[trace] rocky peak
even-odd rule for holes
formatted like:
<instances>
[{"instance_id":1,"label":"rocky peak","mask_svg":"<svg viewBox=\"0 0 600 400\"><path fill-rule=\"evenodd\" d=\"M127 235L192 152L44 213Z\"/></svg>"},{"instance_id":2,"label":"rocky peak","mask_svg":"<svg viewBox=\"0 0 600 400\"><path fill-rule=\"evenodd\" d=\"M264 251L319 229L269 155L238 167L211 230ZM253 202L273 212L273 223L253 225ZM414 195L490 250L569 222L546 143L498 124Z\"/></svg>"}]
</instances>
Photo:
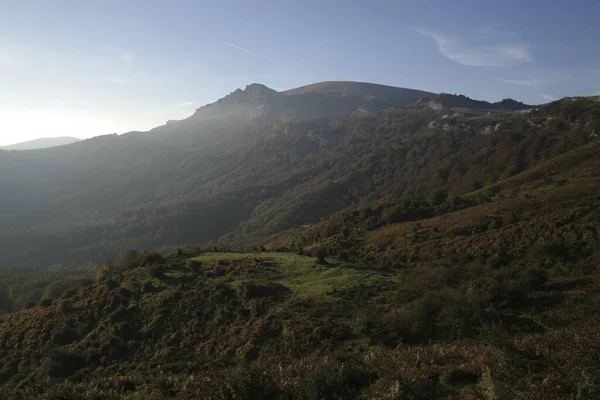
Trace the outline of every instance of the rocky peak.
<instances>
[{"instance_id":1,"label":"rocky peak","mask_svg":"<svg viewBox=\"0 0 600 400\"><path fill-rule=\"evenodd\" d=\"M248 85L244 90L238 89L227 96L217 101L217 104L223 105L244 104L255 105L268 103L279 100L280 94L264 85L256 83Z\"/></svg>"},{"instance_id":2,"label":"rocky peak","mask_svg":"<svg viewBox=\"0 0 600 400\"><path fill-rule=\"evenodd\" d=\"M199 108L195 113L194 118L229 118L234 115L238 117L242 116L253 117L276 111L283 107L283 100L285 96L270 88L264 85L256 83L252 83L243 90L239 88L216 102Z\"/></svg>"}]
</instances>

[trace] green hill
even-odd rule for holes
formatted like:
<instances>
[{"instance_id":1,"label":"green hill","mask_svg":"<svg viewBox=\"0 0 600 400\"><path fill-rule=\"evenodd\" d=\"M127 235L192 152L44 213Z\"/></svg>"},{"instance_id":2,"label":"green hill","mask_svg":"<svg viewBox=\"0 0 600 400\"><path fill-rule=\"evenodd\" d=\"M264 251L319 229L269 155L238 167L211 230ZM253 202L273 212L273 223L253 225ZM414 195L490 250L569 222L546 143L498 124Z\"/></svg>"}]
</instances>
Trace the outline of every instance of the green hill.
<instances>
[{"instance_id":1,"label":"green hill","mask_svg":"<svg viewBox=\"0 0 600 400\"><path fill-rule=\"evenodd\" d=\"M600 322L600 193L600 143L594 137L596 106L585 99L560 103L525 114L533 128L517 139L524 150L533 145L539 154L525 170L464 193L434 186L427 196L393 200L393 196L382 197L370 206L354 208L273 236L264 242L268 250L182 249L167 256L131 251L96 268L38 270L0 269L0 308L10 312L0 316L0 397L30 399L151 399L155 398L368 399L402 398L417 399L451 398L460 399L596 399L600 393L600 338L597 327ZM509 150L493 133L462 138L461 153L476 160L484 149L492 166L493 154ZM408 136L426 141L429 154L436 154L435 140L445 137L435 126ZM507 115L463 117L475 132L501 119L510 127ZM544 121L570 120L570 130L547 129ZM590 130L588 140L579 139L578 125ZM478 140L497 145L469 151L466 146L483 146ZM380 115L398 115L392 110Z\"/></svg>"},{"instance_id":2,"label":"green hill","mask_svg":"<svg viewBox=\"0 0 600 400\"><path fill-rule=\"evenodd\" d=\"M49 281L38 304L0 317L0 393L11 398L111 399L204 398L318 399L397 398L595 399L600 392L599 306L600 200L598 193L600 143L591 143L484 190L450 201L436 194L424 203L386 205L379 208L357 210L275 238L268 247L297 247L298 252L233 252L209 250L180 251L166 257L153 253L129 253L96 269L96 283L72 277ZM8 291L19 293L18 281Z\"/></svg>"},{"instance_id":3,"label":"green hill","mask_svg":"<svg viewBox=\"0 0 600 400\"><path fill-rule=\"evenodd\" d=\"M272 235L287 229L311 223L341 211L425 198L436 189L458 196L486 187L595 140L600 130L599 104L595 98L578 98L559 101L536 109L515 111L454 108L431 109L418 104L340 118L327 117L303 119L265 118L247 120L230 132L213 143L201 135L193 136L196 147L183 148L175 143L144 139L143 135L105 136L62 147L32 152L0 153L0 182L6 190L0 201L0 264L8 266L26 265L30 267L98 263L128 249L172 249L181 246L212 242L238 246L261 243ZM176 129L172 141L179 140Z\"/></svg>"}]
</instances>

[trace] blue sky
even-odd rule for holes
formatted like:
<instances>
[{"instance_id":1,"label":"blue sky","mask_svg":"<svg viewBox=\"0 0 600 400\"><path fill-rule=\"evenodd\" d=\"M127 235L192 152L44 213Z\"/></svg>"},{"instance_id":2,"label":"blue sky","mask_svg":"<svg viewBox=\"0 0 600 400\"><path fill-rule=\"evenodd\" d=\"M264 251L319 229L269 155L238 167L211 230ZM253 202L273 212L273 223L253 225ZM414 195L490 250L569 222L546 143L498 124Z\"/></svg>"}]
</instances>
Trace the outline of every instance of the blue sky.
<instances>
[{"instance_id":1,"label":"blue sky","mask_svg":"<svg viewBox=\"0 0 600 400\"><path fill-rule=\"evenodd\" d=\"M91 136L152 128L170 119L180 119L192 114L196 109L254 81L281 90L325 80L365 81L438 92L461 93L475 98L496 101L509 96L528 103L540 103L566 96L594 95L600 93L600 1L482 0L429 1L277 0L200 1L56 0L0 0L0 145L46 136Z\"/></svg>"}]
</instances>

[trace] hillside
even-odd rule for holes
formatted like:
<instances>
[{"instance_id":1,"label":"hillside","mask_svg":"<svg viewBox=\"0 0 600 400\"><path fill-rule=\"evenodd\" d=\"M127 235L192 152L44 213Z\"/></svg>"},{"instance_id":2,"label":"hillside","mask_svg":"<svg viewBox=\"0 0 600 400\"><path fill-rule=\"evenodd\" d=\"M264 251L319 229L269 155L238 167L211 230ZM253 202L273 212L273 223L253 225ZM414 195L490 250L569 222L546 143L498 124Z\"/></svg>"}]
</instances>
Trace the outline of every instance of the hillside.
<instances>
[{"instance_id":1,"label":"hillside","mask_svg":"<svg viewBox=\"0 0 600 400\"><path fill-rule=\"evenodd\" d=\"M382 110L391 107L399 107L413 103L423 96L432 95L430 92L365 83L353 82L324 82L284 92L279 92L257 83L250 84L244 90L238 89L214 103L198 108L194 114L188 118L180 121L170 121L165 125L155 128L148 132L132 132L131 135L159 141L166 141L174 145L200 147L204 148L217 145L230 140L238 140L250 123L280 120L303 120L327 117L346 117L356 113L365 113Z\"/></svg>"},{"instance_id":2,"label":"hillside","mask_svg":"<svg viewBox=\"0 0 600 400\"><path fill-rule=\"evenodd\" d=\"M20 143L15 144L7 146L0 147L0 150L28 150L48 148L53 147L66 145L77 142L81 140L73 137L57 137L53 138L42 138Z\"/></svg>"},{"instance_id":3,"label":"hillside","mask_svg":"<svg viewBox=\"0 0 600 400\"><path fill-rule=\"evenodd\" d=\"M590 142L495 184L460 197L434 193L429 198L359 209L272 238L268 251L235 252L202 248L164 256L131 252L98 268L93 282L72 271L46 281L37 303L0 318L0 393L16 398L113 399L196 398L200 392L206 398L318 399L450 398L461 399L595 399L600 393L600 352L597 326L600 321L600 235L600 195L595 189L600 183L600 142ZM30 290L32 283L15 281L9 289L12 294Z\"/></svg>"},{"instance_id":4,"label":"hillside","mask_svg":"<svg viewBox=\"0 0 600 400\"><path fill-rule=\"evenodd\" d=\"M459 108L483 110L489 111L494 110L515 111L532 109L536 107L536 106L527 105L509 98L498 102L492 103L485 101L475 100L463 95L454 95L443 93L420 98L416 105L425 105L433 109L450 108Z\"/></svg>"},{"instance_id":5,"label":"hillside","mask_svg":"<svg viewBox=\"0 0 600 400\"><path fill-rule=\"evenodd\" d=\"M515 111L454 108L433 109L411 105L341 118L314 118L306 120L258 119L243 123L243 130L231 131L232 140L225 135L206 148L182 147L171 142L146 140L144 135L105 136L54 149L0 154L0 184L9 189L0 200L0 263L9 266L40 266L97 263L131 248L170 248L214 241L234 245L256 244L283 230L314 222L343 210L427 197L432 190L439 189L458 196L503 180L596 139L600 121L599 106L596 98L576 98L563 100L536 109Z\"/></svg>"},{"instance_id":6,"label":"hillside","mask_svg":"<svg viewBox=\"0 0 600 400\"><path fill-rule=\"evenodd\" d=\"M592 400L600 396L600 296L600 140L600 102L598 97L568 98L543 106L513 110L513 101L481 104L459 96L437 108L427 100L364 114L311 118L242 115L237 132L189 147L142 135L108 135L53 149L0 153L1 216L0 248L0 397L28 399L145 399L184 398L241 399L565 399ZM244 105L282 94L256 86L242 94ZM328 95L349 90L341 83L297 89Z\"/></svg>"}]
</instances>

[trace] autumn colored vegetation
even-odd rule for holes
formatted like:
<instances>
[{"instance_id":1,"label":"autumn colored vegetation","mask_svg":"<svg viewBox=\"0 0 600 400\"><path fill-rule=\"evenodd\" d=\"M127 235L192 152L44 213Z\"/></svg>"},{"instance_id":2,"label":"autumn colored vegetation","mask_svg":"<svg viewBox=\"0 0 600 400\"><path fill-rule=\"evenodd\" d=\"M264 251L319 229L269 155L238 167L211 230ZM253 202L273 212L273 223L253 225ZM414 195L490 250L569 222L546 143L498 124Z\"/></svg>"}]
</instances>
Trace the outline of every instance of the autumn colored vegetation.
<instances>
[{"instance_id":1,"label":"autumn colored vegetation","mask_svg":"<svg viewBox=\"0 0 600 400\"><path fill-rule=\"evenodd\" d=\"M247 219L215 243L160 252L131 250L94 268L41 270L1 269L0 310L0 398L30 399L466 399L499 400L567 399L588 400L600 398L600 181L600 103L592 99L564 100L533 111L483 113L477 110L455 110L434 114L422 104L342 121L339 159L330 149L303 155L321 171L291 188L280 182L268 187L248 189L244 201L265 195ZM352 168L340 165L342 158L358 160ZM363 151L368 135L377 135L368 151Z\"/></svg>"}]
</instances>

